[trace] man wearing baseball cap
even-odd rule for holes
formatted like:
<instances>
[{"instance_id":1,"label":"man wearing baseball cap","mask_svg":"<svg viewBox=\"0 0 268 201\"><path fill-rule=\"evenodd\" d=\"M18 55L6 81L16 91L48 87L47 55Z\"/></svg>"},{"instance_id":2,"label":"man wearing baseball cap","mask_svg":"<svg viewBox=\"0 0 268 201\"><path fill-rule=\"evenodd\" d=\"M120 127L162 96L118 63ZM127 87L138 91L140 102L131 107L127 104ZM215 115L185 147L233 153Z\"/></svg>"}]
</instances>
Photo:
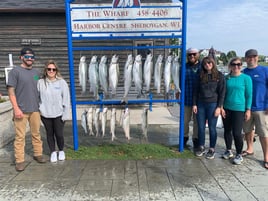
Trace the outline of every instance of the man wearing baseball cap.
<instances>
[{"instance_id":1,"label":"man wearing baseball cap","mask_svg":"<svg viewBox=\"0 0 268 201\"><path fill-rule=\"evenodd\" d=\"M200 65L199 56L200 58L199 51L199 50L195 48L188 48L186 54L187 52L187 59L185 75L185 86L184 117L184 146L186 146L189 139L189 124L192 119L193 119L193 133L192 138L194 150L194 153L199 148L198 139L198 132L196 116L192 111L193 101L193 89L197 82L199 73Z\"/></svg>"},{"instance_id":2,"label":"man wearing baseball cap","mask_svg":"<svg viewBox=\"0 0 268 201\"><path fill-rule=\"evenodd\" d=\"M245 136L247 144L247 150L243 151L242 155L245 156L249 155L253 155L253 145L254 131L259 137L260 141L263 152L264 158L263 164L266 169L268 169L268 126L266 122L268 122L268 67L258 65L258 51L254 49L250 49L245 52L245 58L248 68L244 69L244 73L250 76L252 80L253 86L253 94L251 112L251 116L249 120L244 123L243 129L245 133ZM255 131L253 130L255 126Z\"/></svg>"},{"instance_id":3,"label":"man wearing baseball cap","mask_svg":"<svg viewBox=\"0 0 268 201\"><path fill-rule=\"evenodd\" d=\"M43 152L42 141L40 133L40 124L39 101L39 94L37 88L37 82L39 78L39 71L34 68L33 65L35 58L34 52L30 47L26 47L21 49L20 54L21 65L15 67L10 71L7 85L9 97L11 103L13 107L13 111L14 115L13 119L15 128L14 152L15 158L15 169L18 171L24 171L27 164L25 162L25 145L26 127L29 122L32 139L33 151L33 159L40 163L44 163L47 161L43 156Z\"/></svg>"}]
</instances>

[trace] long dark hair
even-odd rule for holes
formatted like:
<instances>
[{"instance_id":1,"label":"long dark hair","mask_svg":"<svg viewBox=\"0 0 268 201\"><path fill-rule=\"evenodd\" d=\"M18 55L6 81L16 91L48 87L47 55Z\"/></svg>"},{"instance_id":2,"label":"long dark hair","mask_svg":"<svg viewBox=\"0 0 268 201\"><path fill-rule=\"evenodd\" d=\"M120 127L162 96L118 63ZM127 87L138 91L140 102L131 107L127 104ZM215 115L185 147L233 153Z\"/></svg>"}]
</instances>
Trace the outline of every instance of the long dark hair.
<instances>
[{"instance_id":1,"label":"long dark hair","mask_svg":"<svg viewBox=\"0 0 268 201\"><path fill-rule=\"evenodd\" d=\"M201 63L200 79L202 83L207 83L209 80L208 76L208 72L206 68L205 67L206 63L211 62L213 66L211 70L211 79L214 81L218 81L219 79L220 74L216 66L216 64L213 58L208 56L206 57L204 57Z\"/></svg>"}]
</instances>

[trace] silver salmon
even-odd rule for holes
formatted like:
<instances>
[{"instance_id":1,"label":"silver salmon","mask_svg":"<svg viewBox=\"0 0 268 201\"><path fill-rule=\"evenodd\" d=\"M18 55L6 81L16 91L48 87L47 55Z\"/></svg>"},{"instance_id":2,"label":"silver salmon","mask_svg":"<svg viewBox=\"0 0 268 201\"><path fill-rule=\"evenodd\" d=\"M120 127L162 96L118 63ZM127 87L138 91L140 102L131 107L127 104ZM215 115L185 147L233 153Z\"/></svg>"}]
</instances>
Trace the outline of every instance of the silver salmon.
<instances>
[{"instance_id":1,"label":"silver salmon","mask_svg":"<svg viewBox=\"0 0 268 201\"><path fill-rule=\"evenodd\" d=\"M108 93L108 73L107 62L107 58L104 54L104 56L102 56L99 64L99 76L100 86L101 86L104 93L104 95L105 97Z\"/></svg>"},{"instance_id":2,"label":"silver salmon","mask_svg":"<svg viewBox=\"0 0 268 201\"><path fill-rule=\"evenodd\" d=\"M154 85L157 90L157 93L160 94L161 86L162 73L163 63L163 56L161 55L159 55L155 64L154 69Z\"/></svg>"},{"instance_id":3,"label":"silver salmon","mask_svg":"<svg viewBox=\"0 0 268 201\"><path fill-rule=\"evenodd\" d=\"M112 98L115 94L116 96L116 91L118 83L119 77L119 68L118 57L117 55L113 55L109 68L109 86L111 90Z\"/></svg>"},{"instance_id":4,"label":"silver salmon","mask_svg":"<svg viewBox=\"0 0 268 201\"><path fill-rule=\"evenodd\" d=\"M89 66L88 72L90 87L90 92L93 92L95 98L98 99L99 99L98 94L99 83L98 68L97 56L95 55L93 56L92 56Z\"/></svg>"},{"instance_id":5,"label":"silver salmon","mask_svg":"<svg viewBox=\"0 0 268 201\"><path fill-rule=\"evenodd\" d=\"M115 133L116 119L116 108L112 108L111 112L110 127L110 132L112 136L111 140L114 141L114 139L116 139Z\"/></svg>"},{"instance_id":6,"label":"silver salmon","mask_svg":"<svg viewBox=\"0 0 268 201\"><path fill-rule=\"evenodd\" d=\"M132 139L130 137L130 113L128 108L127 107L124 111L122 121L123 121L122 124L126 139L128 140Z\"/></svg>"},{"instance_id":7,"label":"silver salmon","mask_svg":"<svg viewBox=\"0 0 268 201\"><path fill-rule=\"evenodd\" d=\"M141 55L137 55L135 58L135 60L133 66L133 79L137 93L138 93L137 98L141 97L142 93L142 57Z\"/></svg>"},{"instance_id":8,"label":"silver salmon","mask_svg":"<svg viewBox=\"0 0 268 201\"><path fill-rule=\"evenodd\" d=\"M96 133L96 137L98 137L100 132L100 119L99 121L100 109L98 108L96 108L94 118L94 125Z\"/></svg>"},{"instance_id":9,"label":"silver salmon","mask_svg":"<svg viewBox=\"0 0 268 201\"><path fill-rule=\"evenodd\" d=\"M88 109L87 114L87 121L88 125L89 135L93 136L94 135L93 126L93 111L94 111L92 107Z\"/></svg>"},{"instance_id":10,"label":"silver salmon","mask_svg":"<svg viewBox=\"0 0 268 201\"><path fill-rule=\"evenodd\" d=\"M171 81L172 80L171 78L171 74L172 64L173 58L170 54L167 59L166 58L164 73L164 78L165 88L165 92L166 94L169 93Z\"/></svg>"},{"instance_id":11,"label":"silver salmon","mask_svg":"<svg viewBox=\"0 0 268 201\"><path fill-rule=\"evenodd\" d=\"M107 110L109 110L105 107L101 113L101 121L102 125L101 123L102 129L102 137L106 136L105 135L106 128L107 114Z\"/></svg>"},{"instance_id":12,"label":"silver salmon","mask_svg":"<svg viewBox=\"0 0 268 201\"><path fill-rule=\"evenodd\" d=\"M133 58L132 54L129 54L127 60L125 64L124 71L124 94L122 102L127 102L127 96L131 87L132 83L132 74L133 62Z\"/></svg>"},{"instance_id":13,"label":"silver salmon","mask_svg":"<svg viewBox=\"0 0 268 201\"><path fill-rule=\"evenodd\" d=\"M87 112L85 109L81 115L81 125L84 130L84 133L87 134L88 134L87 123Z\"/></svg>"},{"instance_id":14,"label":"silver salmon","mask_svg":"<svg viewBox=\"0 0 268 201\"><path fill-rule=\"evenodd\" d=\"M80 59L79 68L79 84L82 88L82 94L85 94L86 90L87 80L88 72L87 74L88 69L86 61L86 56L82 56Z\"/></svg>"},{"instance_id":15,"label":"silver salmon","mask_svg":"<svg viewBox=\"0 0 268 201\"><path fill-rule=\"evenodd\" d=\"M174 83L176 91L180 93L181 92L180 87L180 69L179 58L180 57L176 56L173 61L172 68L172 79Z\"/></svg>"},{"instance_id":16,"label":"silver salmon","mask_svg":"<svg viewBox=\"0 0 268 201\"><path fill-rule=\"evenodd\" d=\"M153 70L153 62L152 60L153 56L151 53L147 55L144 65L143 80L144 78L145 89L147 93L150 91L150 87L151 81Z\"/></svg>"}]
</instances>

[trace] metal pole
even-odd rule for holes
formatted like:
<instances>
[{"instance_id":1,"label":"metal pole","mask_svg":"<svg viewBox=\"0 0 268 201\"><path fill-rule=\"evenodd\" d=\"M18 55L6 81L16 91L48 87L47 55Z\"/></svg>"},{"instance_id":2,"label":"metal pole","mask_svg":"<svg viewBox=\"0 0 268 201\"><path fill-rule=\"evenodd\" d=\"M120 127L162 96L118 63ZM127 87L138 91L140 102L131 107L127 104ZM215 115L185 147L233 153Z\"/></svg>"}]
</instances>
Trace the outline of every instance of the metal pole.
<instances>
[{"instance_id":1,"label":"metal pole","mask_svg":"<svg viewBox=\"0 0 268 201\"><path fill-rule=\"evenodd\" d=\"M67 36L68 42L67 40L68 46L68 56L69 66L70 82L71 94L72 114L72 122L73 136L73 140L74 150L77 150L78 148L78 137L77 126L76 107L76 103L75 84L74 71L73 54L72 35L71 28L71 24L70 7L70 3L73 1L71 0L67 0L65 1L66 15L66 20Z\"/></svg>"},{"instance_id":2,"label":"metal pole","mask_svg":"<svg viewBox=\"0 0 268 201\"><path fill-rule=\"evenodd\" d=\"M185 87L185 75L186 57L186 36L187 12L187 0L182 0L183 5L182 20L182 44L181 59L182 65L181 76L181 83L180 108L180 117L179 134L180 132L179 141L179 150L181 153L184 149L184 105Z\"/></svg>"}]
</instances>

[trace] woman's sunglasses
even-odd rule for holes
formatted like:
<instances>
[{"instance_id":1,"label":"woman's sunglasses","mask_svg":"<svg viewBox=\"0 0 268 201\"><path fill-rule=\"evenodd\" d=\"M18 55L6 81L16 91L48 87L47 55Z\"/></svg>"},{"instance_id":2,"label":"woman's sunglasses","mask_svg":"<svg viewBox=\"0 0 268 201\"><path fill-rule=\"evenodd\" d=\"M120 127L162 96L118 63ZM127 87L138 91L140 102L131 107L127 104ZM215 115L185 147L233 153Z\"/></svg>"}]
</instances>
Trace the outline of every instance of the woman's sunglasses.
<instances>
[{"instance_id":1,"label":"woman's sunglasses","mask_svg":"<svg viewBox=\"0 0 268 201\"><path fill-rule=\"evenodd\" d=\"M48 68L45 70L49 71L53 71L54 72L58 70L55 68Z\"/></svg>"}]
</instances>

